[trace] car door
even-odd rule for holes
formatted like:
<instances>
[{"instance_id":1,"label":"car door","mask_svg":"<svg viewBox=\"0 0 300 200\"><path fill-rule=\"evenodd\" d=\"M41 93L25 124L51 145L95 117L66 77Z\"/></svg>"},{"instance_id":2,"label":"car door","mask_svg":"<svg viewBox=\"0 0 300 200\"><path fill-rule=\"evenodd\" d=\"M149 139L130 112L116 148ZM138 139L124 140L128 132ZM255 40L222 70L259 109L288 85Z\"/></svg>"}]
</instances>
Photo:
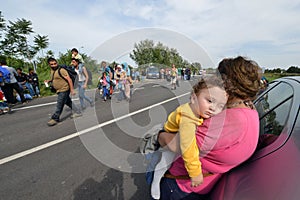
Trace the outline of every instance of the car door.
<instances>
[{"instance_id":1,"label":"car door","mask_svg":"<svg viewBox=\"0 0 300 200\"><path fill-rule=\"evenodd\" d=\"M290 134L289 126L285 126L288 120L291 113L294 98L294 90L293 85L287 82L283 81L277 81L272 83L271 83L267 91L261 95L255 102L256 108L259 114L260 126L260 137L257 150L255 156L251 159L256 159L264 156L276 150L282 146L287 140Z\"/></svg>"}]
</instances>

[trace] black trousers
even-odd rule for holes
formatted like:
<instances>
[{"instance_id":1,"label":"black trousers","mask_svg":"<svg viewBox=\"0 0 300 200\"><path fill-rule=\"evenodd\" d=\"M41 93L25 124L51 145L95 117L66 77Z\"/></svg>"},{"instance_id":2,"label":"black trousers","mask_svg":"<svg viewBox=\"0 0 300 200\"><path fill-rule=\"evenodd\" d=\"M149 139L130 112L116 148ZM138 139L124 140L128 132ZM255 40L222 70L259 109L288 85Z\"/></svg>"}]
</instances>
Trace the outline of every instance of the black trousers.
<instances>
[{"instance_id":1,"label":"black trousers","mask_svg":"<svg viewBox=\"0 0 300 200\"><path fill-rule=\"evenodd\" d=\"M3 86L1 86L1 88L5 96L5 99L6 97L8 103L12 103L13 104L17 102L17 101L13 94L13 90L15 90L19 95L21 99L22 103L26 101L25 96L24 98L24 94L18 83L16 82L17 83L12 83L6 84Z\"/></svg>"}]
</instances>

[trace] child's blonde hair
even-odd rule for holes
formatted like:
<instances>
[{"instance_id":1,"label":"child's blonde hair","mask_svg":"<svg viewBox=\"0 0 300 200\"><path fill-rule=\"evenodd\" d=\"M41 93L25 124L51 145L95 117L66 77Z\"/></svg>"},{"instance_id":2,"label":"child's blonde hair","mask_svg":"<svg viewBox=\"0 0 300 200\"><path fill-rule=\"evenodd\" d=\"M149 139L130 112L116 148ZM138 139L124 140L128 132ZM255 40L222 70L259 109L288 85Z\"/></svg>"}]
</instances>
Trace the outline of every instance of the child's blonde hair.
<instances>
[{"instance_id":1,"label":"child's blonde hair","mask_svg":"<svg viewBox=\"0 0 300 200\"><path fill-rule=\"evenodd\" d=\"M223 90L225 90L224 86L224 82L223 82L222 78L215 75L204 75L206 76L202 76L198 82L193 87L192 94L195 94L197 97L203 88L204 89L215 87L218 87Z\"/></svg>"}]
</instances>

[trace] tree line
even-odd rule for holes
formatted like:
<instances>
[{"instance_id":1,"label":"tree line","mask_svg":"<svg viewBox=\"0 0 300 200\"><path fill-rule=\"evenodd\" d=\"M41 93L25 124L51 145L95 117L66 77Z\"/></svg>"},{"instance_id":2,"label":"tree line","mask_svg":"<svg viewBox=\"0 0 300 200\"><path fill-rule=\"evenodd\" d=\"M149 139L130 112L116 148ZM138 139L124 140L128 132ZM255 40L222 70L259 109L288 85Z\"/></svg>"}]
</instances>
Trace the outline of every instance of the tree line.
<instances>
[{"instance_id":1,"label":"tree line","mask_svg":"<svg viewBox=\"0 0 300 200\"><path fill-rule=\"evenodd\" d=\"M43 85L43 80L49 79L50 73L50 69L47 63L47 58L54 56L54 52L50 50L43 52L49 47L49 38L47 35L43 35L35 33L33 26L31 21L23 18L19 19L15 21L6 21L3 16L0 10L0 59L5 59L9 66L16 68L20 68L28 72L30 68L34 68L39 77L40 85ZM59 63L69 65L71 62L71 49L64 53L60 52L57 58ZM85 54L82 55L85 61L85 65L92 71L97 71L97 62ZM43 88L45 87L41 87L41 93L44 95L50 93Z\"/></svg>"},{"instance_id":2,"label":"tree line","mask_svg":"<svg viewBox=\"0 0 300 200\"><path fill-rule=\"evenodd\" d=\"M146 39L134 44L134 48L130 54L130 58L135 61L135 63L139 66L144 66L146 67L150 65L154 65L164 67L171 67L173 63L176 67L183 68L188 68L188 67L193 70L200 70L202 65L198 62L190 63L186 60L182 58L182 57L175 48L170 48L159 41L156 45L153 40Z\"/></svg>"},{"instance_id":3,"label":"tree line","mask_svg":"<svg viewBox=\"0 0 300 200\"><path fill-rule=\"evenodd\" d=\"M266 68L265 73L287 73L296 74L300 74L300 68L297 66L292 66L290 67L286 70L280 68L272 69L267 69Z\"/></svg>"},{"instance_id":4,"label":"tree line","mask_svg":"<svg viewBox=\"0 0 300 200\"><path fill-rule=\"evenodd\" d=\"M10 21L6 22L0 10L0 52L1 56L9 59L9 61L13 62L18 65L23 64L27 62L32 63L33 59L39 56L44 57L44 53L43 50L47 48L49 44L49 40L48 36L37 34L33 36L33 40L34 41L30 42L30 37L35 33L32 26L32 22L23 18L19 19L15 21ZM53 54L50 50L49 54Z\"/></svg>"}]
</instances>

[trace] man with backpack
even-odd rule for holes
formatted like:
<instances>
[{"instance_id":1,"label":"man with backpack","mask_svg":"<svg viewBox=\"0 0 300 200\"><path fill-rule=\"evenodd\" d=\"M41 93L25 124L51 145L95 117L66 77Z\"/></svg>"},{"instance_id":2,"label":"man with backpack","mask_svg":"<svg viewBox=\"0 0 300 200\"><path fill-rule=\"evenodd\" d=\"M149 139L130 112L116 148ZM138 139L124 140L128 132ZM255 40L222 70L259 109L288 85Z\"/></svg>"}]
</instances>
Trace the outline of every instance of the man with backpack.
<instances>
[{"instance_id":1,"label":"man with backpack","mask_svg":"<svg viewBox=\"0 0 300 200\"><path fill-rule=\"evenodd\" d=\"M1 60L0 63L1 68L2 68L1 73L3 78L1 79L5 82L4 83L1 87L7 100L7 104L8 103L12 105L16 103L17 101L15 97L14 98L13 90L14 90L19 94L22 103L26 103L27 102L24 96L24 94L17 81L15 76L17 76L17 74L16 70L12 67L7 66L7 64L6 60Z\"/></svg>"},{"instance_id":2,"label":"man with backpack","mask_svg":"<svg viewBox=\"0 0 300 200\"><path fill-rule=\"evenodd\" d=\"M70 94L75 96L74 85L74 84L72 80L69 75L68 71L63 67L59 66L56 59L51 57L49 58L48 59L48 63L51 68L51 80L45 80L45 83L51 82L52 86L56 91L57 95L57 100L56 109L50 120L47 124L48 126L52 126L56 125L59 121L59 118L63 110L64 105L66 105L71 108L74 112L71 116L71 118L73 118L78 117L82 115L80 111L72 101L70 97Z\"/></svg>"}]
</instances>

